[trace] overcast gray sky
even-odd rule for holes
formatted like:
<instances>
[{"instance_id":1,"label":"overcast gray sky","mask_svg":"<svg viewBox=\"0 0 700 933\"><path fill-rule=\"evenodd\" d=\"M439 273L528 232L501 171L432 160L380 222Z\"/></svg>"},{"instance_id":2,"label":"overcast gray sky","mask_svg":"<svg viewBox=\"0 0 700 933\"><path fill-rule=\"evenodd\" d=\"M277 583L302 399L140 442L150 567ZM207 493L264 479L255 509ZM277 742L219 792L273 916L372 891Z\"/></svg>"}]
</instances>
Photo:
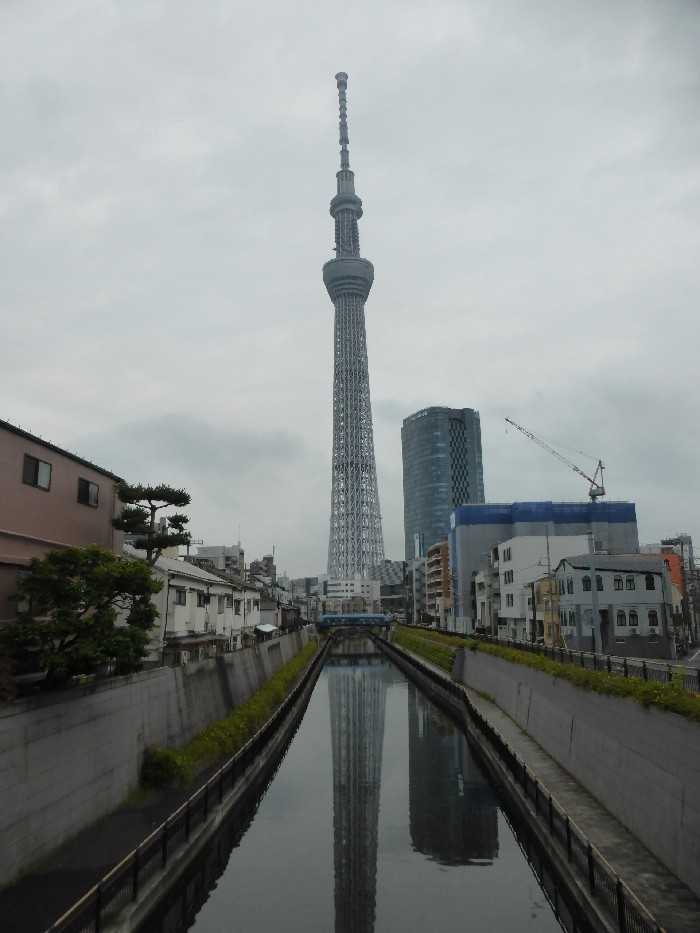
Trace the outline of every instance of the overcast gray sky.
<instances>
[{"instance_id":1,"label":"overcast gray sky","mask_svg":"<svg viewBox=\"0 0 700 933\"><path fill-rule=\"evenodd\" d=\"M700 4L693 1L442 0L335 4L304 2L130 2L5 0L0 6L0 315L0 415L122 474L131 481L167 481L192 491L191 531L209 543L232 543L240 534L249 558L277 546L278 566L295 575L325 570L330 492L332 309L321 280L321 264L332 256L331 199L338 157L335 71L348 70L351 161L365 209L360 231L362 252L375 263L375 285L367 306L368 347L386 556L403 558L400 428L403 417L430 404L476 407L482 414L486 495L491 500L586 497L586 483L523 437L503 429L506 414L553 441L604 458L610 497L636 500L642 541L683 530L700 535L698 381L700 270Z\"/></svg>"}]
</instances>

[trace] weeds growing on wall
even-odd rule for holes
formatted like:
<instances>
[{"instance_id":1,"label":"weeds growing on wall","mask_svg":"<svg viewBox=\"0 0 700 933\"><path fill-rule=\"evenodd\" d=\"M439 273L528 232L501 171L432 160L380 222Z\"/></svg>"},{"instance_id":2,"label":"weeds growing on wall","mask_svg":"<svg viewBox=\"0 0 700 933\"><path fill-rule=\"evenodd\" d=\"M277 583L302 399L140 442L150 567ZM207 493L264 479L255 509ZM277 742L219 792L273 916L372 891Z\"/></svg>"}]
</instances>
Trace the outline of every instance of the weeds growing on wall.
<instances>
[{"instance_id":1,"label":"weeds growing on wall","mask_svg":"<svg viewBox=\"0 0 700 933\"><path fill-rule=\"evenodd\" d=\"M510 662L526 666L571 683L580 688L603 694L633 699L646 707L654 707L673 712L700 723L700 696L688 693L677 677L669 683L657 681L648 681L635 677L624 677L602 671L594 671L563 663L513 648L491 644L467 638L460 639L437 632L401 626L397 630L393 641L430 660L450 673L455 652L459 647L467 647L472 651L491 655Z\"/></svg>"},{"instance_id":2,"label":"weeds growing on wall","mask_svg":"<svg viewBox=\"0 0 700 933\"><path fill-rule=\"evenodd\" d=\"M234 755L261 727L272 715L285 699L314 655L318 644L309 641L295 657L286 664L246 701L233 709L226 717L213 723L197 735L186 745L178 749L158 747L149 747L145 752L141 772L141 785L148 788L160 788L175 784L187 784L202 768Z\"/></svg>"}]
</instances>

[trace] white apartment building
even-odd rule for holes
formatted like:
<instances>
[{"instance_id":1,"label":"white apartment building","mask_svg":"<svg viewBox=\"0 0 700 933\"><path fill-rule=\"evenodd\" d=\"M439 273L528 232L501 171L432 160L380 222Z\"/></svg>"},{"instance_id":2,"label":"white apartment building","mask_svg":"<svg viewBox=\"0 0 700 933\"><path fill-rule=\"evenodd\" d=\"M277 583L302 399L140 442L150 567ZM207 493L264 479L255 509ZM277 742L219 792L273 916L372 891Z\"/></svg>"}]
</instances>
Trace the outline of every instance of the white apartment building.
<instances>
[{"instance_id":1,"label":"white apartment building","mask_svg":"<svg viewBox=\"0 0 700 933\"><path fill-rule=\"evenodd\" d=\"M211 561L214 568L219 571L235 575L242 575L244 564L244 550L239 544L230 546L200 546L197 550L197 557Z\"/></svg>"},{"instance_id":2,"label":"white apartment building","mask_svg":"<svg viewBox=\"0 0 700 933\"><path fill-rule=\"evenodd\" d=\"M154 576L162 582L162 589L152 597L159 615L152 633L147 661L159 662L164 659L176 663L185 663L210 657L242 647L244 633L251 633L260 622L260 594L252 589L241 590L236 585L183 560L161 556L152 569ZM130 557L140 557L144 554L127 545L123 551Z\"/></svg>"},{"instance_id":3,"label":"white apartment building","mask_svg":"<svg viewBox=\"0 0 700 933\"><path fill-rule=\"evenodd\" d=\"M355 611L380 612L381 605L380 594L381 585L379 581L372 580L358 575L352 578L329 578L325 585L325 611L329 612L338 611Z\"/></svg>"},{"instance_id":4,"label":"white apartment building","mask_svg":"<svg viewBox=\"0 0 700 933\"><path fill-rule=\"evenodd\" d=\"M675 649L671 619L672 602L669 572L661 556L636 554L624 555L585 554L564 558L555 569L559 595L561 633L567 647L629 657L674 658Z\"/></svg>"},{"instance_id":5,"label":"white apartment building","mask_svg":"<svg viewBox=\"0 0 700 933\"><path fill-rule=\"evenodd\" d=\"M530 641L532 633L533 609L533 589L535 581L553 572L562 557L583 552L590 548L590 536L585 535L525 535L511 538L493 547L490 560L492 585L488 594L485 589L480 595L478 587L480 579L476 584L477 621L481 624L481 604L484 604L484 624L487 624L488 612L485 607L487 594L491 600L491 618L493 618L493 603L497 596L498 633L500 637L518 641Z\"/></svg>"}]
</instances>

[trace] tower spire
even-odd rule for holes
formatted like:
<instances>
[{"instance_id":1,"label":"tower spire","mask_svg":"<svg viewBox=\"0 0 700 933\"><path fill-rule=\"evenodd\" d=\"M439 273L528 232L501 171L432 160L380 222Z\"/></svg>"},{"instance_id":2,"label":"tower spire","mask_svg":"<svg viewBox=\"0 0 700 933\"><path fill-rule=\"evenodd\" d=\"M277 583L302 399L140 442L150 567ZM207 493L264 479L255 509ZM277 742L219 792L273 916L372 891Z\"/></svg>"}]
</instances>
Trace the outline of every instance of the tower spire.
<instances>
[{"instance_id":1,"label":"tower spire","mask_svg":"<svg viewBox=\"0 0 700 933\"><path fill-rule=\"evenodd\" d=\"M341 146L340 157L340 166L341 170L349 170L349 151L348 153L349 140L347 118L347 98L346 93L348 77L347 73L343 72L339 72L335 76L337 84L339 100L339 142Z\"/></svg>"},{"instance_id":2,"label":"tower spire","mask_svg":"<svg viewBox=\"0 0 700 933\"><path fill-rule=\"evenodd\" d=\"M362 216L362 201L355 192L354 175L349 166L346 87L348 75L340 71L336 76L339 100L340 169L336 172L337 192L330 204L330 213L334 220L336 257L323 265L323 279L334 306L334 355L332 489L328 565L328 573L331 578L349 578L358 574L365 575L384 558L383 541L377 482L370 397L365 325L365 303L373 283L374 271L370 261L360 256L358 221Z\"/></svg>"}]
</instances>

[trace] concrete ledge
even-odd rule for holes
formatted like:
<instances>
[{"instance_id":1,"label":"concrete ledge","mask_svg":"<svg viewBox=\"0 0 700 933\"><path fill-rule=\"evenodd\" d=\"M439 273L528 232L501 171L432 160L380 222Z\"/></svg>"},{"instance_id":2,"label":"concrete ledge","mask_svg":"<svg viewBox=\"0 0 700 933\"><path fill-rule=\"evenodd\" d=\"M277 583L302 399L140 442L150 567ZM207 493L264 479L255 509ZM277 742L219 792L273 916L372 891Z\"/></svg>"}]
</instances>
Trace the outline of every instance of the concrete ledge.
<instances>
[{"instance_id":1,"label":"concrete ledge","mask_svg":"<svg viewBox=\"0 0 700 933\"><path fill-rule=\"evenodd\" d=\"M285 750L298 728L322 668L322 660L328 646L324 646L315 655L305 673L315 664L316 668L299 695L285 715L274 736L254 762L237 781L222 803L213 807L208 819L191 834L189 842L178 849L169 860L166 866L154 875L140 892L137 901L131 903L122 910L116 918L109 919L101 928L106 933L131 933L138 930L158 904L180 880L236 806L250 793L261 786L274 774Z\"/></svg>"},{"instance_id":2,"label":"concrete ledge","mask_svg":"<svg viewBox=\"0 0 700 933\"><path fill-rule=\"evenodd\" d=\"M611 915L591 893L587 881L568 860L566 851L550 833L508 768L495 749L488 744L483 733L474 723L474 716L478 714L468 693L460 684L458 696L454 691L455 684L445 672L410 652L377 638L381 649L425 692L453 718L465 733L482 763L500 789L517 824L519 832L525 829L526 842L524 851L538 876L536 859L544 856L549 863L548 870L563 893L569 910L576 920L577 928L613 932L619 930L617 918ZM531 846L534 841L535 859L531 857ZM440 686L439 679L445 680L445 687ZM550 790L543 786L543 793L548 794Z\"/></svg>"},{"instance_id":3,"label":"concrete ledge","mask_svg":"<svg viewBox=\"0 0 700 933\"><path fill-rule=\"evenodd\" d=\"M581 689L562 678L478 651L458 650L453 671L456 679L477 691L491 695L497 705L645 845L667 868L696 894L700 895L700 725L675 713L652 707L646 708L633 699L617 697Z\"/></svg>"},{"instance_id":4,"label":"concrete ledge","mask_svg":"<svg viewBox=\"0 0 700 933\"><path fill-rule=\"evenodd\" d=\"M79 832L116 809L137 785L144 749L150 745L170 746L183 744L253 694L261 686L309 640L306 630L224 656L179 668L161 667L55 694L23 700L0 709L0 791L4 797L0 817L0 886L7 886L26 873Z\"/></svg>"}]
</instances>

